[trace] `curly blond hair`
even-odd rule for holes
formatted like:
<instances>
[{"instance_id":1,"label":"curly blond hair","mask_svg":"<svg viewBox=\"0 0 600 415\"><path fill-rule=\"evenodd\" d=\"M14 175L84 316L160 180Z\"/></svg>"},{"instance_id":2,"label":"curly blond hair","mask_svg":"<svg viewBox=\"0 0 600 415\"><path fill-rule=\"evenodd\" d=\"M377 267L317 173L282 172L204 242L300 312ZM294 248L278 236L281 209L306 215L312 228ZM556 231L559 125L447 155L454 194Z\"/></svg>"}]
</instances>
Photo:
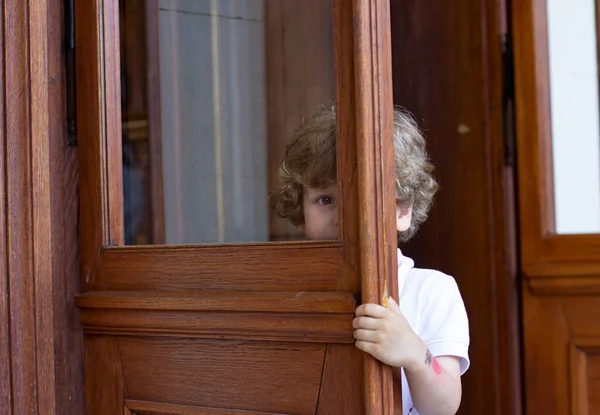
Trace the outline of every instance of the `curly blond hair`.
<instances>
[{"instance_id":1,"label":"curly blond hair","mask_svg":"<svg viewBox=\"0 0 600 415\"><path fill-rule=\"evenodd\" d=\"M287 146L279 171L279 185L269 195L271 206L276 214L291 221L296 226L304 223L303 210L303 194L305 187L324 188L336 182L336 114L334 105L323 105L310 117L304 119ZM396 107L394 113L394 137L395 171L396 205L400 208L412 208L411 224L408 230L398 233L398 243L406 242L416 233L419 227L426 219L438 186L432 174L433 167L428 158L425 147L425 140L416 123L409 113Z\"/></svg>"}]
</instances>

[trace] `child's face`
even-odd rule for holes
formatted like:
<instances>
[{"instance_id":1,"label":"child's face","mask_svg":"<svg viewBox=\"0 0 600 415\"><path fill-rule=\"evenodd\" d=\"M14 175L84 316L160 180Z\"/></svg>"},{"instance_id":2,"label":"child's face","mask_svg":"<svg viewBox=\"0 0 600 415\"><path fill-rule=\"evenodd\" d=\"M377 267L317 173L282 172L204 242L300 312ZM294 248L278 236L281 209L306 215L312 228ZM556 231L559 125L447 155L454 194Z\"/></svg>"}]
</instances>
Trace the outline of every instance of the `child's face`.
<instances>
[{"instance_id":1,"label":"child's face","mask_svg":"<svg viewBox=\"0 0 600 415\"><path fill-rule=\"evenodd\" d=\"M327 240L338 239L339 235L338 218L338 191L336 183L322 189L307 187L304 189L303 200L304 224L299 226L304 233L307 239L316 240Z\"/></svg>"}]
</instances>

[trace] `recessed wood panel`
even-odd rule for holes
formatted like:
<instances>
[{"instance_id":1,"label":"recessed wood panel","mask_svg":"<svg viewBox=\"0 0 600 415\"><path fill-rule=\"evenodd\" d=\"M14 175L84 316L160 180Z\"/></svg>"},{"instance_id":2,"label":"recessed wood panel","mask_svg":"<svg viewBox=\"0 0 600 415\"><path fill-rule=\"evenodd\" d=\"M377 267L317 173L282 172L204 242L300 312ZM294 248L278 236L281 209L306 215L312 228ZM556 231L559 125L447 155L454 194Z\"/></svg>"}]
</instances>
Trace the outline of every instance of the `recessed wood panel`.
<instances>
[{"instance_id":1,"label":"recessed wood panel","mask_svg":"<svg viewBox=\"0 0 600 415\"><path fill-rule=\"evenodd\" d=\"M561 415L597 414L600 409L598 398L598 392L600 385L600 302L596 296L570 296L566 295L536 296L525 290L523 327L524 335L525 393L526 413L531 415L540 413Z\"/></svg>"},{"instance_id":2,"label":"recessed wood panel","mask_svg":"<svg viewBox=\"0 0 600 415\"><path fill-rule=\"evenodd\" d=\"M364 402L362 393L357 393L363 390L363 367L362 360L363 352L359 351L354 345L339 345L331 344L327 346L323 371L321 387L317 411L317 415L335 415L339 414L350 415L363 415Z\"/></svg>"},{"instance_id":3,"label":"recessed wood panel","mask_svg":"<svg viewBox=\"0 0 600 415\"><path fill-rule=\"evenodd\" d=\"M102 254L102 274L105 278L108 290L184 290L207 291L221 290L256 291L314 291L335 290L338 285L339 269L342 262L342 249L339 243L281 243L195 246L196 247L141 247L105 249Z\"/></svg>"},{"instance_id":4,"label":"recessed wood panel","mask_svg":"<svg viewBox=\"0 0 600 415\"><path fill-rule=\"evenodd\" d=\"M600 339L598 339L598 348L588 352L586 357L587 363L586 372L587 370L587 384L589 400L588 401L588 414L600 414Z\"/></svg>"},{"instance_id":5,"label":"recessed wood panel","mask_svg":"<svg viewBox=\"0 0 600 415\"><path fill-rule=\"evenodd\" d=\"M283 415L278 414L263 412L250 411L221 408L211 408L187 405L179 405L167 403L154 402L131 400L126 400L125 415L207 415Z\"/></svg>"},{"instance_id":6,"label":"recessed wood panel","mask_svg":"<svg viewBox=\"0 0 600 415\"><path fill-rule=\"evenodd\" d=\"M262 342L243 342L212 340L188 340L119 338L119 343L129 399L155 401L218 408L245 409L251 411L302 414L314 414L316 407L326 346Z\"/></svg>"},{"instance_id":7,"label":"recessed wood panel","mask_svg":"<svg viewBox=\"0 0 600 415\"><path fill-rule=\"evenodd\" d=\"M87 415L94 415L120 414L124 406L126 394L123 371L117 338L110 336L93 336L87 335L84 342L85 351L87 406Z\"/></svg>"},{"instance_id":8,"label":"recessed wood panel","mask_svg":"<svg viewBox=\"0 0 600 415\"><path fill-rule=\"evenodd\" d=\"M571 364L571 376L570 380L572 405L572 413L579 415L596 414L600 412L600 338L593 339L577 339L572 343Z\"/></svg>"}]
</instances>

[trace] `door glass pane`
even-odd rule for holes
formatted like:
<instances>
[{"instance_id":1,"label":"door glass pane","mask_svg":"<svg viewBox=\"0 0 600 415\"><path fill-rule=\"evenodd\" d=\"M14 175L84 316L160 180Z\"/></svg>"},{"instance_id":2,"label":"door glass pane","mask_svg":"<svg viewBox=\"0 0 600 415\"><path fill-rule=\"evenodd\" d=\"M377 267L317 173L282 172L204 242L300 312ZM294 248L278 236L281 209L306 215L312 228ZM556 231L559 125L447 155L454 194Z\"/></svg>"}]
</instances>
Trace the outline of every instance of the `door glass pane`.
<instances>
[{"instance_id":1,"label":"door glass pane","mask_svg":"<svg viewBox=\"0 0 600 415\"><path fill-rule=\"evenodd\" d=\"M279 165L287 142L302 119L334 95L331 0L120 0L120 9L125 237L127 244L190 244L303 239L300 229L269 211L268 194L275 184Z\"/></svg>"},{"instance_id":2,"label":"door glass pane","mask_svg":"<svg viewBox=\"0 0 600 415\"><path fill-rule=\"evenodd\" d=\"M564 234L600 233L600 131L598 93L598 54L596 0L578 0L574 1L554 0L547 0L547 14L552 136L556 233Z\"/></svg>"}]
</instances>

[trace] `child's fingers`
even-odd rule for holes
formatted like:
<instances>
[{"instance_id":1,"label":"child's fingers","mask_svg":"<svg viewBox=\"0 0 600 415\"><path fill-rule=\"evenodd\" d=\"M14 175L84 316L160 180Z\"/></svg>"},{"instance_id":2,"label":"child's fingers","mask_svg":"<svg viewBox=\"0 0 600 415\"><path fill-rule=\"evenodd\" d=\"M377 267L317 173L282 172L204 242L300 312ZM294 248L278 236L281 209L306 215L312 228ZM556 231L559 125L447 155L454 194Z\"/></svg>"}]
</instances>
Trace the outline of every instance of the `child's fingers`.
<instances>
[{"instance_id":1,"label":"child's fingers","mask_svg":"<svg viewBox=\"0 0 600 415\"><path fill-rule=\"evenodd\" d=\"M372 330L380 328L382 322L378 319L373 318L365 316L360 316L362 317L356 317L353 321L353 328L358 329L368 329Z\"/></svg>"},{"instance_id":2,"label":"child's fingers","mask_svg":"<svg viewBox=\"0 0 600 415\"><path fill-rule=\"evenodd\" d=\"M355 316L367 316L377 318L382 318L386 316L388 312L388 309L376 304L365 304L358 306L355 312Z\"/></svg>"},{"instance_id":3,"label":"child's fingers","mask_svg":"<svg viewBox=\"0 0 600 415\"><path fill-rule=\"evenodd\" d=\"M394 312L400 312L400 310L399 306L394 299L390 296L389 299L389 305L391 306L388 308Z\"/></svg>"},{"instance_id":4,"label":"child's fingers","mask_svg":"<svg viewBox=\"0 0 600 415\"><path fill-rule=\"evenodd\" d=\"M371 354L375 353L376 349L376 344L371 342L360 340L356 340L355 345L357 348L367 353Z\"/></svg>"},{"instance_id":5,"label":"child's fingers","mask_svg":"<svg viewBox=\"0 0 600 415\"><path fill-rule=\"evenodd\" d=\"M379 341L380 336L378 332L374 330L358 329L354 331L354 338L357 340L365 341L369 342L376 343Z\"/></svg>"}]
</instances>

